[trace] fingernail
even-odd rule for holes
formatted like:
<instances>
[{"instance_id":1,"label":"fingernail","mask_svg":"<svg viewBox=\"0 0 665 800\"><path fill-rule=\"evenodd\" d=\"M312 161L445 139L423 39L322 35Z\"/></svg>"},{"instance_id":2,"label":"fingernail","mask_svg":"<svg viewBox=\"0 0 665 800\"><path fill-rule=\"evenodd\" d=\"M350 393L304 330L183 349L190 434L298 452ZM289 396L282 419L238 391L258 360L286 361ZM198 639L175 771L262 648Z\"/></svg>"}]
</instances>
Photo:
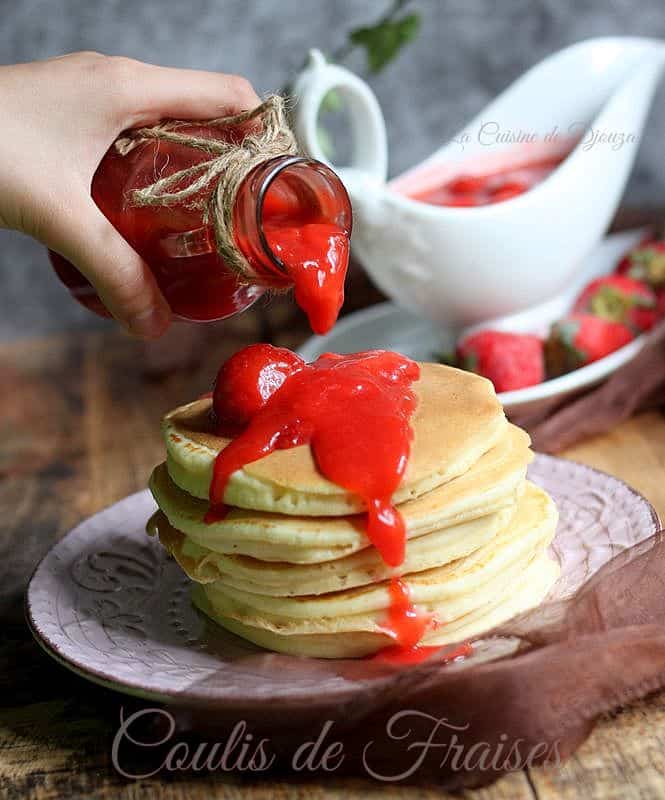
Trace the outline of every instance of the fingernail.
<instances>
[{"instance_id":1,"label":"fingernail","mask_svg":"<svg viewBox=\"0 0 665 800\"><path fill-rule=\"evenodd\" d=\"M135 336L146 339L151 339L156 338L163 334L168 327L171 317L170 312L159 307L144 311L132 317L128 320L127 327L130 333Z\"/></svg>"}]
</instances>

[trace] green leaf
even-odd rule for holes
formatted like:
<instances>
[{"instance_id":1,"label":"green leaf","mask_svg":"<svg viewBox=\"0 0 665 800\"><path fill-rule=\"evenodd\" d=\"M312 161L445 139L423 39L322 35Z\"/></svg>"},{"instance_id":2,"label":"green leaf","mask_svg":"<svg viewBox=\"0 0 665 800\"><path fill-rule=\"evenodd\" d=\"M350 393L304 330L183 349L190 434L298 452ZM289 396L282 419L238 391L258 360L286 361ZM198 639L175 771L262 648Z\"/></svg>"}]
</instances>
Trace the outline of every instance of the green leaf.
<instances>
[{"instance_id":1,"label":"green leaf","mask_svg":"<svg viewBox=\"0 0 665 800\"><path fill-rule=\"evenodd\" d=\"M374 26L357 28L349 34L350 41L365 48L370 72L374 73L378 72L394 59L402 48L417 36L420 25L420 17L418 13L412 13L399 19L387 20Z\"/></svg>"}]
</instances>

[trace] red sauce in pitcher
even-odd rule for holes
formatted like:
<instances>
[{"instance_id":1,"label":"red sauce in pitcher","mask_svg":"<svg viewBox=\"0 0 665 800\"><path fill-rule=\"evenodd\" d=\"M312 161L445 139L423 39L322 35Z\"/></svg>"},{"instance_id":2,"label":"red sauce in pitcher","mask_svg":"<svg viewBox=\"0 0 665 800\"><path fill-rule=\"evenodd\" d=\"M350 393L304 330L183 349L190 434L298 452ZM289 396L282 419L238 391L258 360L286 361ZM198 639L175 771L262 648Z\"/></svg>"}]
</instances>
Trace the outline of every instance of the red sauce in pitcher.
<instances>
[{"instance_id":1,"label":"red sauce in pitcher","mask_svg":"<svg viewBox=\"0 0 665 800\"><path fill-rule=\"evenodd\" d=\"M431 205L476 207L501 202L523 194L545 179L555 169L562 163L566 155L545 158L511 166L505 166L492 172L477 174L460 174L435 187L419 192L408 193L414 199Z\"/></svg>"}]
</instances>

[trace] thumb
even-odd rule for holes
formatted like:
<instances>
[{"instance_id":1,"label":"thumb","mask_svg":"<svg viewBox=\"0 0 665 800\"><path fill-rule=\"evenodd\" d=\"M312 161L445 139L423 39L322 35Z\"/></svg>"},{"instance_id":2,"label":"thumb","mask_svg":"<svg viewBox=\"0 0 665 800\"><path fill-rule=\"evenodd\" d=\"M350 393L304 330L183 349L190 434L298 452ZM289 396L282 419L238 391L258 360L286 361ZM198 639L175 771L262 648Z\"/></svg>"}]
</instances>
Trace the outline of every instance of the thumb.
<instances>
[{"instance_id":1,"label":"thumb","mask_svg":"<svg viewBox=\"0 0 665 800\"><path fill-rule=\"evenodd\" d=\"M171 321L171 310L148 266L105 217L91 199L71 216L77 222L59 238L63 239L62 246L54 248L72 262L94 287L108 310L130 333L142 338L157 338L167 330Z\"/></svg>"}]
</instances>

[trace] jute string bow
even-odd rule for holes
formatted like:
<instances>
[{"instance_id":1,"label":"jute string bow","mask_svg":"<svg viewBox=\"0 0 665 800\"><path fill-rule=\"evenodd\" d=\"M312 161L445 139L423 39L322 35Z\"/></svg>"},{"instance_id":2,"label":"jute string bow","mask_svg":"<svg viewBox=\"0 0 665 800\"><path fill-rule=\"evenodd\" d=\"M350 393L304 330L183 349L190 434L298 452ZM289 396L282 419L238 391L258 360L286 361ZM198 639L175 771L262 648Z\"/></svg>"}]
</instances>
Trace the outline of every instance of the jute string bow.
<instances>
[{"instance_id":1,"label":"jute string bow","mask_svg":"<svg viewBox=\"0 0 665 800\"><path fill-rule=\"evenodd\" d=\"M178 171L143 188L132 191L130 197L133 204L139 206L170 206L183 204L191 208L203 208L203 223L213 225L217 251L226 264L241 276L250 277L253 271L247 260L235 244L233 216L234 202L241 183L256 166L275 157L297 154L295 138L286 121L283 97L274 95L252 110L199 123L173 120L151 127L134 130L116 141L115 146L118 153L126 155L143 142L153 140L176 143L209 154L209 159ZM195 124L213 131L236 127L254 120L261 123L251 127L241 142L230 142L220 138L202 138L178 131L184 127ZM211 187L210 193L201 194L206 187Z\"/></svg>"}]
</instances>

